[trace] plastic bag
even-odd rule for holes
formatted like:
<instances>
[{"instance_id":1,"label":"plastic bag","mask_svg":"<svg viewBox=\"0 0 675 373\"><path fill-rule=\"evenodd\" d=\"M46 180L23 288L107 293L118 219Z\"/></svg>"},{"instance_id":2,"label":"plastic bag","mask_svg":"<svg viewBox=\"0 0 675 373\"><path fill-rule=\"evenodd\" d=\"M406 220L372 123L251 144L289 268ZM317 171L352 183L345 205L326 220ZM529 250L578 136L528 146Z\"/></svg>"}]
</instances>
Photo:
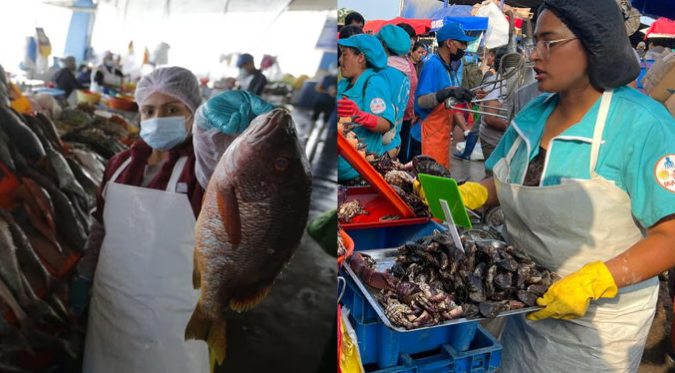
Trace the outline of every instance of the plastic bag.
<instances>
[{"instance_id":1,"label":"plastic bag","mask_svg":"<svg viewBox=\"0 0 675 373\"><path fill-rule=\"evenodd\" d=\"M509 38L509 23L504 15L498 7L493 2L480 8L475 16L482 17L489 17L489 24L488 29L485 35L485 47L489 49L500 47L508 44Z\"/></svg>"}]
</instances>

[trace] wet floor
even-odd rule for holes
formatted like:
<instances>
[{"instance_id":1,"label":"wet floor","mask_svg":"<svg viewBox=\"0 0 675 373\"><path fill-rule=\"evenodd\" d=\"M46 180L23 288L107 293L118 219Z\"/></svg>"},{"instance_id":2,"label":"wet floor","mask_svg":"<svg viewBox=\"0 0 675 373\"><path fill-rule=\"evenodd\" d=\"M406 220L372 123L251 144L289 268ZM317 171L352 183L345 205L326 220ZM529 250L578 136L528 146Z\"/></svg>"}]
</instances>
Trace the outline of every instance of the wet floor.
<instances>
[{"instance_id":1,"label":"wet floor","mask_svg":"<svg viewBox=\"0 0 675 373\"><path fill-rule=\"evenodd\" d=\"M316 373L324 353L328 349L334 357L336 306L336 259L324 253L316 242L305 233L299 248L290 263L279 276L267 298L252 310L239 314L232 312L228 313L227 350L226 362L216 372L275 372ZM312 162L313 185L310 220L324 212L335 208L337 204L336 183L337 176L336 165L337 145L335 137L330 138L325 130L320 137L321 124L311 125L308 112L297 110L293 112L300 137L308 139L307 148L309 152L316 146Z\"/></svg>"}]
</instances>

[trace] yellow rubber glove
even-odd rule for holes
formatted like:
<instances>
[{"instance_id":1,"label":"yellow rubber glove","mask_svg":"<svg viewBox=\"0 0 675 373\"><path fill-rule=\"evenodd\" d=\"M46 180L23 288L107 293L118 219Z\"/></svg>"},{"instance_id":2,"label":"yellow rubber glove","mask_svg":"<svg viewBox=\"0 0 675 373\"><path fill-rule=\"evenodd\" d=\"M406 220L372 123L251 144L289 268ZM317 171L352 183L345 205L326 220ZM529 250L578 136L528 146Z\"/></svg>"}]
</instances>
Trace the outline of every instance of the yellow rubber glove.
<instances>
[{"instance_id":1,"label":"yellow rubber glove","mask_svg":"<svg viewBox=\"0 0 675 373\"><path fill-rule=\"evenodd\" d=\"M583 317L586 313L591 300L602 298L614 298L618 292L617 286L609 270L603 262L598 261L585 265L579 270L554 283L542 297L537 300L537 304L546 308L527 315L527 319L534 321L545 319L551 317L559 319L573 319Z\"/></svg>"},{"instance_id":2,"label":"yellow rubber glove","mask_svg":"<svg viewBox=\"0 0 675 373\"><path fill-rule=\"evenodd\" d=\"M482 185L478 183L474 182L467 182L458 187L461 196L465 206L466 207L472 210L482 207L487 201L488 197L488 190Z\"/></svg>"},{"instance_id":3,"label":"yellow rubber glove","mask_svg":"<svg viewBox=\"0 0 675 373\"><path fill-rule=\"evenodd\" d=\"M416 192L424 204L428 206L428 202L425 195L424 191L419 180L415 179L413 186L414 191Z\"/></svg>"}]
</instances>

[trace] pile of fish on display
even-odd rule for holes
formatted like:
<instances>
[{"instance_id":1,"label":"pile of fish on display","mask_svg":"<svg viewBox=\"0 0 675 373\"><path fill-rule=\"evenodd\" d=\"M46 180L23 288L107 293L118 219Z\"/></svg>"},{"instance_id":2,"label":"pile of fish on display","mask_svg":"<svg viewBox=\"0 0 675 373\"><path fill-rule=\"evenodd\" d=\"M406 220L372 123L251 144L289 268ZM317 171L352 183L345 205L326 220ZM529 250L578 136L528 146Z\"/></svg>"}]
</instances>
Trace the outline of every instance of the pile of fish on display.
<instances>
[{"instance_id":1,"label":"pile of fish on display","mask_svg":"<svg viewBox=\"0 0 675 373\"><path fill-rule=\"evenodd\" d=\"M411 162L404 164L397 159L391 159L387 152L380 156L365 149L365 145L361 142L352 130L359 124L352 123L349 118L341 118L338 124L338 131L341 131L347 140L383 178L411 209L417 217L431 217L429 209L413 186L419 173L448 178L452 177L450 171L430 156L420 155L413 158ZM348 202L341 202L339 197L338 219L341 223L348 224L358 215L368 215L369 211L365 210L358 199L353 199ZM380 221L391 220L397 220L401 217L393 215L381 218ZM348 193L348 188L342 186L338 192L345 195L344 201ZM458 185L462 185L465 181L458 181Z\"/></svg>"},{"instance_id":2,"label":"pile of fish on display","mask_svg":"<svg viewBox=\"0 0 675 373\"><path fill-rule=\"evenodd\" d=\"M395 259L389 268L382 268L382 263L366 253L355 253L348 264L361 281L372 289L385 315L394 325L408 329L433 326L457 319L494 318L503 312L537 306L536 300L546 292L552 283L559 279L558 275L538 265L523 251L498 239L477 237L490 235L494 232L479 232L475 230L462 232L461 238L464 251L457 249L449 232L436 231L431 235L406 244L384 255L382 250L372 250L372 255L390 256Z\"/></svg>"},{"instance_id":3,"label":"pile of fish on display","mask_svg":"<svg viewBox=\"0 0 675 373\"><path fill-rule=\"evenodd\" d=\"M124 125L107 118L98 118L79 108L63 110L61 117L55 118L39 112L34 115L21 114L11 108L8 100L6 75L0 66L0 201L0 304L7 317L0 317L0 371L15 371L4 365L16 357L10 353L15 350L32 352L46 348L57 349L75 355L76 347L61 337L64 332L68 339L77 339L77 330L63 305L68 293L68 276L82 254L89 231L91 210L95 207L97 190L102 180L107 158L128 147L119 139L128 139L132 136Z\"/></svg>"},{"instance_id":4,"label":"pile of fish on display","mask_svg":"<svg viewBox=\"0 0 675 373\"><path fill-rule=\"evenodd\" d=\"M450 171L441 165L431 157L424 155L415 156L412 161L404 165L396 159L392 159L385 155L373 159L370 163L373 167L412 210L416 217L430 217L431 214L428 207L414 188L414 184L417 180L417 174L427 174L447 178L451 177ZM349 189L340 185L338 192L344 198L339 198L338 219L341 223L349 224L353 218L359 215L368 215L369 211L365 210L358 199L354 199L348 202L340 202L345 200L349 193ZM398 220L401 216L387 216L379 220ZM457 185L461 185L465 181L459 181Z\"/></svg>"}]
</instances>

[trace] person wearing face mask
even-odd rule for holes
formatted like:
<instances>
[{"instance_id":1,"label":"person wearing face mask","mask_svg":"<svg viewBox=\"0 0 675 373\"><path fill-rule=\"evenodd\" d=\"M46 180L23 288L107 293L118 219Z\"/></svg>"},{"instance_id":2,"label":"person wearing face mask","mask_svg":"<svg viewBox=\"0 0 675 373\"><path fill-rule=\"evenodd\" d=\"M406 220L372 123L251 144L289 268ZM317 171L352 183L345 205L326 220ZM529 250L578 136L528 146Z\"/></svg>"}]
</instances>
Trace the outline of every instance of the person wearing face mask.
<instances>
[{"instance_id":1,"label":"person wearing face mask","mask_svg":"<svg viewBox=\"0 0 675 373\"><path fill-rule=\"evenodd\" d=\"M450 161L449 157L451 138L451 134L454 128L454 111L445 107L445 101L452 97L458 102L470 102L474 96L468 89L460 87L462 79L461 74L462 68L461 61L468 42L475 39L466 35L461 25L453 22L448 22L437 32L438 52L425 63L420 75L415 102L415 112L419 119L411 131L411 136L415 139L421 139L421 153L432 157L443 166L450 168ZM411 151L415 148L411 143Z\"/></svg>"},{"instance_id":2,"label":"person wearing face mask","mask_svg":"<svg viewBox=\"0 0 675 373\"><path fill-rule=\"evenodd\" d=\"M522 249L538 263L561 276L536 303L544 309L530 314L509 317L501 342L504 347L501 371L509 372L634 372L638 370L655 312L659 291L658 275L675 266L675 134L675 122L663 105L627 86L639 75L640 67L625 31L623 18L615 0L543 0L534 33L535 47L531 55L539 90L546 93L530 101L514 118L485 166L494 171L494 177L481 182L482 187L463 192L463 202L470 208L500 204L504 213L506 233L513 245Z\"/></svg>"},{"instance_id":3,"label":"person wearing face mask","mask_svg":"<svg viewBox=\"0 0 675 373\"><path fill-rule=\"evenodd\" d=\"M74 56L67 56L60 60L61 66L62 64L62 69L58 71L54 77L54 83L57 88L65 92L65 98L69 97L72 92L79 89L84 89L84 86L79 82L75 76L76 66L76 62Z\"/></svg>"},{"instance_id":4,"label":"person wearing face mask","mask_svg":"<svg viewBox=\"0 0 675 373\"><path fill-rule=\"evenodd\" d=\"M90 236L85 247L85 255L77 266L78 276L71 290L71 307L74 314L81 312L90 286L92 291L82 372L145 372L188 372L205 373L209 371L208 349L204 343L184 340L184 330L199 297L199 291L192 288L194 228L205 190L199 183L195 171L195 156L191 135L195 113L201 102L199 83L191 71L178 67L158 68L139 82L135 95L141 114L141 138L130 148L109 159L97 196Z\"/></svg>"},{"instance_id":5,"label":"person wearing face mask","mask_svg":"<svg viewBox=\"0 0 675 373\"><path fill-rule=\"evenodd\" d=\"M124 76L121 70L116 66L111 52L106 51L101 62L91 73L91 90L95 92L102 92L106 93L108 88L118 89L123 86L124 80Z\"/></svg>"},{"instance_id":6,"label":"person wearing face mask","mask_svg":"<svg viewBox=\"0 0 675 373\"><path fill-rule=\"evenodd\" d=\"M241 54L238 59L236 65L240 70L240 75L238 81L241 90L247 91L256 95L261 95L267 83L267 80L261 70L256 69L253 56L249 54Z\"/></svg>"}]
</instances>

